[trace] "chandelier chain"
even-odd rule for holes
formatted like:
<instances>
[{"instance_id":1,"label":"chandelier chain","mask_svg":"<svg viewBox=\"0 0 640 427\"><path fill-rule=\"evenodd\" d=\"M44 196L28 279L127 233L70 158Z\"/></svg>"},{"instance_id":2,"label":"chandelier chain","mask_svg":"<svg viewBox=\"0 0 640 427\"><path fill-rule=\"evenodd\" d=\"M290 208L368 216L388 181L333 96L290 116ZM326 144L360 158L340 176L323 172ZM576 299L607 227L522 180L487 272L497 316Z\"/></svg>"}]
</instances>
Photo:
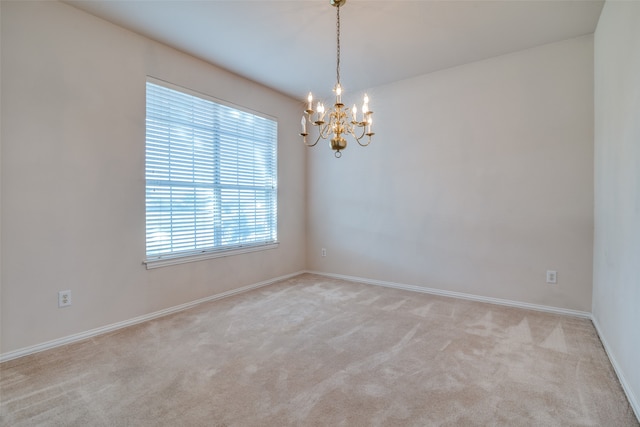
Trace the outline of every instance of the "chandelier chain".
<instances>
[{"instance_id":1,"label":"chandelier chain","mask_svg":"<svg viewBox=\"0 0 640 427\"><path fill-rule=\"evenodd\" d=\"M336 23L337 45L337 56L336 67L337 83L340 84L340 6L336 7L337 16Z\"/></svg>"}]
</instances>

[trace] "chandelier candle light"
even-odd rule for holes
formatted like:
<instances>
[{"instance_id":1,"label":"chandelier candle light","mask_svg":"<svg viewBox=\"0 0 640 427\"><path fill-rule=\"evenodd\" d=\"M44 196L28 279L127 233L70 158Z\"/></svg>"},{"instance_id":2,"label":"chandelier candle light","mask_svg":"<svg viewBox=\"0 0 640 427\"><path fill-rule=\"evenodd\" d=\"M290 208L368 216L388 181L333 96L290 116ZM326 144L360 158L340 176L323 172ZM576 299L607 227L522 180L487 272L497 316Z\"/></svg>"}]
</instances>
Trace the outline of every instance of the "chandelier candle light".
<instances>
[{"instance_id":1,"label":"chandelier candle light","mask_svg":"<svg viewBox=\"0 0 640 427\"><path fill-rule=\"evenodd\" d=\"M336 68L337 82L333 90L335 94L335 103L332 109L325 111L325 107L321 102L317 103L316 110L313 109L313 96L310 92L307 99L307 106L301 119L303 143L309 147L315 146L321 138L326 139L333 133L330 144L337 158L342 156L341 151L345 149L348 141L341 135L350 133L360 146L368 146L374 133L372 131L372 116L373 112L369 110L369 98L365 93L360 116L355 103L349 113L342 101L342 87L340 83L340 7L345 4L347 0L330 0L331 5L336 7L337 51L337 61ZM318 127L318 136L314 143L307 143L308 129L308 124ZM324 121L328 114L328 122ZM361 140L366 136L366 142Z\"/></svg>"}]
</instances>

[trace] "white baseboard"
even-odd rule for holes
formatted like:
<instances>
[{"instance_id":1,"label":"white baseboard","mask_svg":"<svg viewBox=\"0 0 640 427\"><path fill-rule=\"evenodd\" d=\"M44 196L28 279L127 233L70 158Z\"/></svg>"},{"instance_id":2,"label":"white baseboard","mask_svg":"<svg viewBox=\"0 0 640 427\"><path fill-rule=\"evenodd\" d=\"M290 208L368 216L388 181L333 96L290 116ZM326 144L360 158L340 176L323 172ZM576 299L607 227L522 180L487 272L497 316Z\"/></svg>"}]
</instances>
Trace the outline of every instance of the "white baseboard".
<instances>
[{"instance_id":1,"label":"white baseboard","mask_svg":"<svg viewBox=\"0 0 640 427\"><path fill-rule=\"evenodd\" d=\"M235 295L272 284L278 281L285 280L303 273L305 271L300 271L294 273L267 280L203 298L190 302L147 314L130 319L57 339L9 352L0 354L0 363L32 354L100 335L157 318L185 310L203 303L217 300Z\"/></svg>"},{"instance_id":2,"label":"white baseboard","mask_svg":"<svg viewBox=\"0 0 640 427\"><path fill-rule=\"evenodd\" d=\"M595 316L592 316L592 321L602 344L625 393L632 409L633 410L638 421L640 422L640 405L626 379L608 343L603 334L599 324Z\"/></svg>"},{"instance_id":3,"label":"white baseboard","mask_svg":"<svg viewBox=\"0 0 640 427\"><path fill-rule=\"evenodd\" d=\"M591 313L583 311L574 310L534 304L469 294L419 286L363 278L359 277L328 273L313 271L307 271L307 273L345 280L355 282L368 284L416 292L463 299L527 309L565 315L590 319L592 318Z\"/></svg>"}]
</instances>

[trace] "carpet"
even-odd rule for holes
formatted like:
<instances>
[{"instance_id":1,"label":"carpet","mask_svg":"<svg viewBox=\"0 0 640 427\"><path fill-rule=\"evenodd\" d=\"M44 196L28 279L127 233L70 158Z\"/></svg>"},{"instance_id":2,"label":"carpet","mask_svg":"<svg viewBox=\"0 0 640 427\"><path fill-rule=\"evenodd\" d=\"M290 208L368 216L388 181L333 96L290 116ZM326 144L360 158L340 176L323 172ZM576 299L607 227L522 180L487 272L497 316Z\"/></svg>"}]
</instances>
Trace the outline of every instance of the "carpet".
<instances>
[{"instance_id":1,"label":"carpet","mask_svg":"<svg viewBox=\"0 0 640 427\"><path fill-rule=\"evenodd\" d=\"M9 361L0 365L0 422L7 426L470 426L639 426L590 320L356 283L306 274L281 282L67 346Z\"/></svg>"}]
</instances>

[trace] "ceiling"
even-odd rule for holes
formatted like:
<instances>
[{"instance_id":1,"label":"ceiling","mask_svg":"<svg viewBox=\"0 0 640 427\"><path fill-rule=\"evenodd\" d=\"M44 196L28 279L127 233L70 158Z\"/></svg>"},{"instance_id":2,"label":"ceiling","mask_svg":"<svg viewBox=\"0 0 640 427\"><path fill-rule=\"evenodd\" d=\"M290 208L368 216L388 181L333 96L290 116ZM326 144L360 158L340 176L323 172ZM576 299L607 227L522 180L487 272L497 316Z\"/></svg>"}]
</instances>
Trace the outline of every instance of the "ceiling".
<instances>
[{"instance_id":1,"label":"ceiling","mask_svg":"<svg viewBox=\"0 0 640 427\"><path fill-rule=\"evenodd\" d=\"M341 81L346 91L354 92L423 74L544 44L593 33L603 5L602 0L507 0L495 1L473 0L412 1L394 0L377 1L350 0L340 9L341 27ZM304 99L310 90L327 97L336 80L336 9L326 0L303 0L285 1L263 0L200 0L196 1L146 0L68 0L68 4L277 90L295 98Z\"/></svg>"}]
</instances>

